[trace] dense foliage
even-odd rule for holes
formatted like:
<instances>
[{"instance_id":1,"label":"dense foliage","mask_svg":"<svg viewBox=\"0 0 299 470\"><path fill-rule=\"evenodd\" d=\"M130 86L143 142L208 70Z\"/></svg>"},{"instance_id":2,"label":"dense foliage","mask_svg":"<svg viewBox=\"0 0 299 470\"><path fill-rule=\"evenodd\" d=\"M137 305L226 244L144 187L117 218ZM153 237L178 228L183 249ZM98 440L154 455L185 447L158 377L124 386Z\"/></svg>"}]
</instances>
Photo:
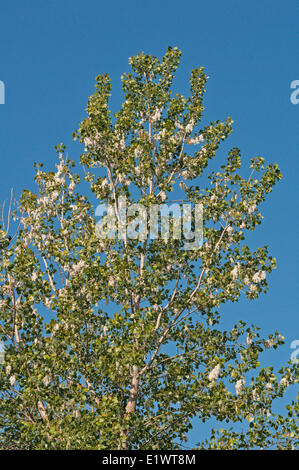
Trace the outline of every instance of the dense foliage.
<instances>
[{"instance_id":1,"label":"dense foliage","mask_svg":"<svg viewBox=\"0 0 299 470\"><path fill-rule=\"evenodd\" d=\"M57 149L59 160L54 171L45 171L41 163L36 166L37 192L24 191L17 210L9 215L19 220L19 229L10 243L7 238L7 227L2 226L0 257L0 338L5 347L5 361L0 367L0 448L7 449L182 449L196 417L203 423L213 417L225 429L198 443L198 448L294 448L296 444L298 403L290 403L285 416L273 414L273 401L296 381L296 365L290 363L277 372L260 366L260 355L266 348L276 348L283 343L283 337L277 333L262 339L258 328L241 321L228 332L219 327L222 303L239 301L241 295L253 300L267 290L267 278L276 264L265 246L253 251L245 243L245 234L261 223L262 217L259 207L281 176L277 163L265 165L262 157L253 158L249 170L241 171L240 149L233 148L218 171L204 172L222 142L232 131L232 119L200 127L207 76L202 68L193 70L190 79L190 98L171 93L171 87L181 54L177 48L169 48L162 60L142 53L130 59L132 71L122 76L125 99L119 112L111 116L108 103L112 85L107 74L96 78L96 91L88 100L87 116L73 136L85 145L78 171L61 144ZM121 195L130 205L137 202L145 208L170 201L172 193L193 207L203 205L203 244L195 249L185 249L185 240L169 236L152 239L148 236L130 238L124 225L120 237L99 238L94 201L112 203L118 222L123 223L119 202Z\"/></svg>"}]
</instances>

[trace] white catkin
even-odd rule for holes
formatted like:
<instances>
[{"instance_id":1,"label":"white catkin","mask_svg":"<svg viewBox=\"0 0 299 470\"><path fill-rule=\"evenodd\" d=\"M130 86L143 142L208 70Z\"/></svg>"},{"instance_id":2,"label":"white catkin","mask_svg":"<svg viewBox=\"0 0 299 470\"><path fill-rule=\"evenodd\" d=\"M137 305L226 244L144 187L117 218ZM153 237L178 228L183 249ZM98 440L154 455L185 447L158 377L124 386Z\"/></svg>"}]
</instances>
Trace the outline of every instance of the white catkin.
<instances>
[{"instance_id":1,"label":"white catkin","mask_svg":"<svg viewBox=\"0 0 299 470\"><path fill-rule=\"evenodd\" d=\"M51 381L51 378L48 374L47 377L46 375L42 381L45 386L49 385Z\"/></svg>"},{"instance_id":2,"label":"white catkin","mask_svg":"<svg viewBox=\"0 0 299 470\"><path fill-rule=\"evenodd\" d=\"M163 190L160 195L163 202L166 198L166 194Z\"/></svg>"},{"instance_id":3,"label":"white catkin","mask_svg":"<svg viewBox=\"0 0 299 470\"><path fill-rule=\"evenodd\" d=\"M254 283L258 283L262 281L266 278L266 274L265 271L257 271L259 272L255 273L252 279Z\"/></svg>"},{"instance_id":4,"label":"white catkin","mask_svg":"<svg viewBox=\"0 0 299 470\"><path fill-rule=\"evenodd\" d=\"M155 122L159 120L161 116L161 112L159 108L156 108L155 112L152 116L152 122Z\"/></svg>"},{"instance_id":5,"label":"white catkin","mask_svg":"<svg viewBox=\"0 0 299 470\"><path fill-rule=\"evenodd\" d=\"M289 386L289 380L288 382L287 378L283 377L280 381L280 385L286 388Z\"/></svg>"},{"instance_id":6,"label":"white catkin","mask_svg":"<svg viewBox=\"0 0 299 470\"><path fill-rule=\"evenodd\" d=\"M232 278L234 281L238 279L240 271L240 263L237 263L233 269L230 274Z\"/></svg>"},{"instance_id":7,"label":"white catkin","mask_svg":"<svg viewBox=\"0 0 299 470\"><path fill-rule=\"evenodd\" d=\"M208 381L215 382L217 380L220 373L221 368L220 364L217 364L209 374L208 379L210 380Z\"/></svg>"},{"instance_id":8,"label":"white catkin","mask_svg":"<svg viewBox=\"0 0 299 470\"><path fill-rule=\"evenodd\" d=\"M241 392L245 384L245 380L244 378L241 378L236 382L235 387L236 393L238 396Z\"/></svg>"},{"instance_id":9,"label":"white catkin","mask_svg":"<svg viewBox=\"0 0 299 470\"><path fill-rule=\"evenodd\" d=\"M12 386L13 387L15 383L16 379L15 376L11 376L9 379L11 387Z\"/></svg>"}]
</instances>

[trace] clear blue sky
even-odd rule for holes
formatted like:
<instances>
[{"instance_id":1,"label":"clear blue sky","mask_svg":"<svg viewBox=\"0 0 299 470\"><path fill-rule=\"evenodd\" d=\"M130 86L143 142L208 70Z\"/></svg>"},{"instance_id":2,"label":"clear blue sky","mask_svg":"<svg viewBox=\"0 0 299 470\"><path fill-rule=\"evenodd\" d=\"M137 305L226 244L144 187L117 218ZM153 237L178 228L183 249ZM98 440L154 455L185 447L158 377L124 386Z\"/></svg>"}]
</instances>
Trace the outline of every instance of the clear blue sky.
<instances>
[{"instance_id":1,"label":"clear blue sky","mask_svg":"<svg viewBox=\"0 0 299 470\"><path fill-rule=\"evenodd\" d=\"M33 189L33 162L40 161L46 163L48 168L53 168L56 161L54 145L63 141L68 147L71 157L77 161L81 151L80 145L72 142L72 132L83 117L88 97L93 92L94 78L98 73L108 72L113 80L112 105L116 111L121 101L120 75L128 69L128 57L142 51L159 56L163 54L169 45L181 47L183 55L175 87L185 93L190 72L193 67L205 66L209 79L205 103L207 120L223 119L229 115L235 120L234 131L228 142L229 147L239 146L246 164L252 156L261 155L268 161L278 161L284 177L264 205L264 222L251 237L252 246L269 244L272 254L278 258L278 268L271 277L269 293L254 302L245 301L225 307L224 312L230 322L241 319L260 325L267 334L277 330L286 336L286 345L280 350L266 354L278 365L291 356L290 342L299 338L298 317L298 191L298 157L299 105L292 105L290 99L290 82L299 79L298 57L299 43L299 1L257 0L249 2L233 0L208 2L203 0L121 1L75 0L27 1L0 2L0 79L6 86L6 103L0 106L0 147L1 169L0 201L8 197L11 186L18 195L23 188Z\"/></svg>"}]
</instances>

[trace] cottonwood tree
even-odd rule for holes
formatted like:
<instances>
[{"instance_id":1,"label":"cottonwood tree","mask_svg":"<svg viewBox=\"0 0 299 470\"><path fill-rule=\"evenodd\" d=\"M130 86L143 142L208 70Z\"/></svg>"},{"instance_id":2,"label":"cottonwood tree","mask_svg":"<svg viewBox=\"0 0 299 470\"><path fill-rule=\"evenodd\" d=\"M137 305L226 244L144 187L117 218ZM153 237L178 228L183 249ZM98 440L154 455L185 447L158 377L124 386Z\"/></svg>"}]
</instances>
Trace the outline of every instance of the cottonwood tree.
<instances>
[{"instance_id":1,"label":"cottonwood tree","mask_svg":"<svg viewBox=\"0 0 299 470\"><path fill-rule=\"evenodd\" d=\"M253 251L245 243L245 234L255 229L262 219L259 207L281 176L277 163L265 166L263 157L252 158L249 170L241 170L240 149L233 148L218 171L205 172L221 143L232 132L232 119L201 126L206 77L203 67L191 72L189 97L171 93L171 87L181 54L177 48L169 48L162 59L141 53L129 60L133 71L122 76L125 99L119 112L112 116L108 104L111 88L108 75L99 75L96 80L96 92L89 98L86 117L73 137L86 145L77 170L62 145L57 147L59 158L55 171L45 171L41 163L36 165L37 192L23 191L18 208L9 215L19 219L19 229L9 244L6 238L8 228L2 225L1 248L0 338L5 348L5 360L0 367L0 441L2 449L181 449L193 425L216 418L216 429L209 438L198 443L198 448L294 448L296 444L296 402L289 403L286 415L274 415L273 405L296 380L296 365L289 363L278 372L272 367L260 367L260 355L266 348L278 348L284 341L277 332L263 339L257 327L247 325L242 319L228 332L219 326L222 303L238 301L242 295L252 300L267 290L267 278L276 264L265 246ZM172 230L176 218L170 218L170 235L153 238L136 228L137 237L131 237L123 224L120 236L113 237L109 228L104 237L99 237L95 206L101 202L109 202L119 223L124 224L119 204L120 197L126 198L128 205L137 202L148 210L154 204L166 203L174 198L190 204L193 212L196 205L203 206L203 243L192 249L186 249L186 236L174 237ZM126 224L134 221L132 213Z\"/></svg>"}]
</instances>

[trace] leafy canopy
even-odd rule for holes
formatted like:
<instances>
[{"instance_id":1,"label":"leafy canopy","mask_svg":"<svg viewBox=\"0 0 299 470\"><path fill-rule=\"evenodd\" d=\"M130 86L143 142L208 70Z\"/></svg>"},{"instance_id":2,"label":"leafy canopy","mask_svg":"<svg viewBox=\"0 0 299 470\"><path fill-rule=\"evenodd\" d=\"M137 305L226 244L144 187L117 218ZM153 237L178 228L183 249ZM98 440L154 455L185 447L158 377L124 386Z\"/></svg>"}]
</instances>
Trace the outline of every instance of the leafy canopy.
<instances>
[{"instance_id":1,"label":"leafy canopy","mask_svg":"<svg viewBox=\"0 0 299 470\"><path fill-rule=\"evenodd\" d=\"M24 191L17 210L9 215L19 219L19 229L11 242L7 241L7 227L2 226L0 252L0 338L5 348L5 361L0 367L0 441L2 449L172 449L183 448L196 417L201 423L213 418L228 425L221 431L214 430L210 438L197 444L199 448L295 448L297 430L295 417L298 403L288 404L287 415L274 415L273 404L296 380L296 364L288 364L278 372L260 366L260 354L267 348L276 348L283 343L283 337L277 333L262 339L258 328L241 321L228 332L220 328L221 304L238 301L242 294L253 300L267 290L267 278L276 264L265 246L253 251L245 243L245 234L261 223L260 205L281 177L277 164L265 164L262 157L253 158L246 178L241 175L241 157L239 149L233 148L218 171L204 172L222 142L232 132L232 120L216 121L202 128L203 100L207 78L203 68L193 70L190 77L190 97L171 93L171 87L182 53L176 48L169 48L162 60L143 53L129 59L132 71L121 76L125 100L119 112L111 116L108 102L111 92L110 80L107 74L97 76L95 93L89 98L86 117L73 137L85 145L78 171L66 154L64 144L57 147L59 158L55 171L45 171L41 163L36 166L37 192ZM137 202L146 208L171 201L172 193L191 205L202 204L204 243L195 249L184 250L184 237L177 239L170 233L168 237L131 239L125 230L120 237L100 239L96 234L95 205L107 201L113 206L116 217L120 220L119 196L126 197L128 205Z\"/></svg>"}]
</instances>

